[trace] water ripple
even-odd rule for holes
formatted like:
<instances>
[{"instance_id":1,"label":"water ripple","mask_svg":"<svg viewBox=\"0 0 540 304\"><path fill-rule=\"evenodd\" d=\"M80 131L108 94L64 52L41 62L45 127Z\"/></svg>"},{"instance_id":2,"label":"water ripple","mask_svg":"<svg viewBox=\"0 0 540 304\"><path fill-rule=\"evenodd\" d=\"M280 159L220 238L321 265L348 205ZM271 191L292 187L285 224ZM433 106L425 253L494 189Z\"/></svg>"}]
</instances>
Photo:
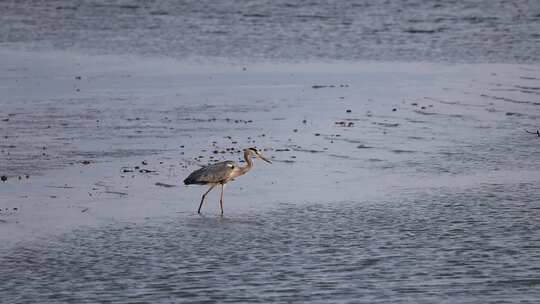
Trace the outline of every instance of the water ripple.
<instances>
[{"instance_id":1,"label":"water ripple","mask_svg":"<svg viewBox=\"0 0 540 304\"><path fill-rule=\"evenodd\" d=\"M540 215L538 186L530 184L508 185L489 184L462 192L442 191L436 195L420 195L407 200L330 204L314 204L302 207L283 205L281 209L259 214L246 214L237 218L208 218L189 215L178 218L140 224L117 224L94 230L80 230L37 244L23 245L4 253L0 261L0 271L4 274L0 286L0 299L17 299L18 303L43 302L74 302L83 303L108 301L122 303L137 301L163 303L190 301L203 302L327 302L389 302L393 303L443 301L448 298L458 302L499 299L508 302L532 303L540 296L538 285L540 226L536 220Z\"/></svg>"}]
</instances>

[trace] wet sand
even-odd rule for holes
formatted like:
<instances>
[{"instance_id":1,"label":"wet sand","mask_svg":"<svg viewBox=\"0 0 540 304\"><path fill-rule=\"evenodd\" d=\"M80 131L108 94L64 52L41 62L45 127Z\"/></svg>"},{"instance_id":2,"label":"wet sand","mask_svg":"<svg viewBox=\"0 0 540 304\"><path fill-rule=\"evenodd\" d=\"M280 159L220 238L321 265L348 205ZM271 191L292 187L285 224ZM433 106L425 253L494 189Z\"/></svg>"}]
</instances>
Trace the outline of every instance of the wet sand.
<instances>
[{"instance_id":1,"label":"wet sand","mask_svg":"<svg viewBox=\"0 0 540 304\"><path fill-rule=\"evenodd\" d=\"M251 64L220 61L205 63L127 56L87 56L66 52L19 52L0 50L1 133L0 174L8 177L0 186L0 272L6 274L0 284L0 300L11 299L18 303L43 302L128 302L137 300L162 303L187 301L264 302L443 302L512 302L533 303L538 297L540 170L539 137L524 130L537 131L540 111L539 65L343 62L292 64ZM259 146L275 164L256 162L254 170L226 187L224 219L218 216L218 191L209 195L201 217L195 213L204 187L184 186L180 181L201 165L224 159L240 160L241 148Z\"/></svg>"}]
</instances>

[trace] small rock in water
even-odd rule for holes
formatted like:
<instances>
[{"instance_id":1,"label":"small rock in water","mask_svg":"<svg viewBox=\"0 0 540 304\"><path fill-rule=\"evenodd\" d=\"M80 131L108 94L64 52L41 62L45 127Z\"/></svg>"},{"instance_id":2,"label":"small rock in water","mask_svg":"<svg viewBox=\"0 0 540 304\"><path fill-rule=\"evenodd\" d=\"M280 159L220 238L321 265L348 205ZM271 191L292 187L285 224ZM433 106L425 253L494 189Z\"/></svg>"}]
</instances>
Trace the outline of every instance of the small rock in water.
<instances>
[{"instance_id":1,"label":"small rock in water","mask_svg":"<svg viewBox=\"0 0 540 304\"><path fill-rule=\"evenodd\" d=\"M167 188L176 187L176 185L168 184L160 182L156 182L155 185L158 186Z\"/></svg>"}]
</instances>

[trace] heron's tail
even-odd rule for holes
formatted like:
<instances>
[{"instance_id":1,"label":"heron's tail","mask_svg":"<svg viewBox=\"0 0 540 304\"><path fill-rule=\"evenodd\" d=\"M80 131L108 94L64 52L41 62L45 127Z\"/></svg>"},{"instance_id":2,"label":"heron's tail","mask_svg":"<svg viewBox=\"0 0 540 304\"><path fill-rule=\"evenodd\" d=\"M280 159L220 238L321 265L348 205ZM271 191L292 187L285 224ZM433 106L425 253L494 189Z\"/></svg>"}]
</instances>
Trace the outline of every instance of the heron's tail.
<instances>
[{"instance_id":1,"label":"heron's tail","mask_svg":"<svg viewBox=\"0 0 540 304\"><path fill-rule=\"evenodd\" d=\"M184 181L183 181L185 185L187 185L194 184L194 180L193 180L192 176L188 176L185 180L184 178Z\"/></svg>"},{"instance_id":2,"label":"heron's tail","mask_svg":"<svg viewBox=\"0 0 540 304\"><path fill-rule=\"evenodd\" d=\"M196 176L193 175L195 174L191 174L183 181L185 185L198 184L207 184L207 182L206 181L202 181L198 180Z\"/></svg>"}]
</instances>

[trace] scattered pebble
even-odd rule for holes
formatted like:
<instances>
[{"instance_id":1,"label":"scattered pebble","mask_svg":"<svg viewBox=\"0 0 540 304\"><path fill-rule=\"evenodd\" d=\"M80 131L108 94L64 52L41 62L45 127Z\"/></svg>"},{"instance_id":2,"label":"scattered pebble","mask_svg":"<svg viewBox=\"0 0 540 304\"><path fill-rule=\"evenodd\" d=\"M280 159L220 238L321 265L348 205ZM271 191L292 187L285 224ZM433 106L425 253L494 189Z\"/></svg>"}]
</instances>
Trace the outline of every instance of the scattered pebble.
<instances>
[{"instance_id":1,"label":"scattered pebble","mask_svg":"<svg viewBox=\"0 0 540 304\"><path fill-rule=\"evenodd\" d=\"M158 182L156 182L155 185L158 186L167 188L176 187L176 185L169 184Z\"/></svg>"},{"instance_id":2,"label":"scattered pebble","mask_svg":"<svg viewBox=\"0 0 540 304\"><path fill-rule=\"evenodd\" d=\"M359 149L363 149L372 148L372 147L364 145L365 144L360 144L362 145L358 145L357 148Z\"/></svg>"},{"instance_id":3,"label":"scattered pebble","mask_svg":"<svg viewBox=\"0 0 540 304\"><path fill-rule=\"evenodd\" d=\"M334 88L338 86L341 88L349 87L349 85L347 84L341 84L339 85L312 85L313 90L314 89L329 88Z\"/></svg>"}]
</instances>

